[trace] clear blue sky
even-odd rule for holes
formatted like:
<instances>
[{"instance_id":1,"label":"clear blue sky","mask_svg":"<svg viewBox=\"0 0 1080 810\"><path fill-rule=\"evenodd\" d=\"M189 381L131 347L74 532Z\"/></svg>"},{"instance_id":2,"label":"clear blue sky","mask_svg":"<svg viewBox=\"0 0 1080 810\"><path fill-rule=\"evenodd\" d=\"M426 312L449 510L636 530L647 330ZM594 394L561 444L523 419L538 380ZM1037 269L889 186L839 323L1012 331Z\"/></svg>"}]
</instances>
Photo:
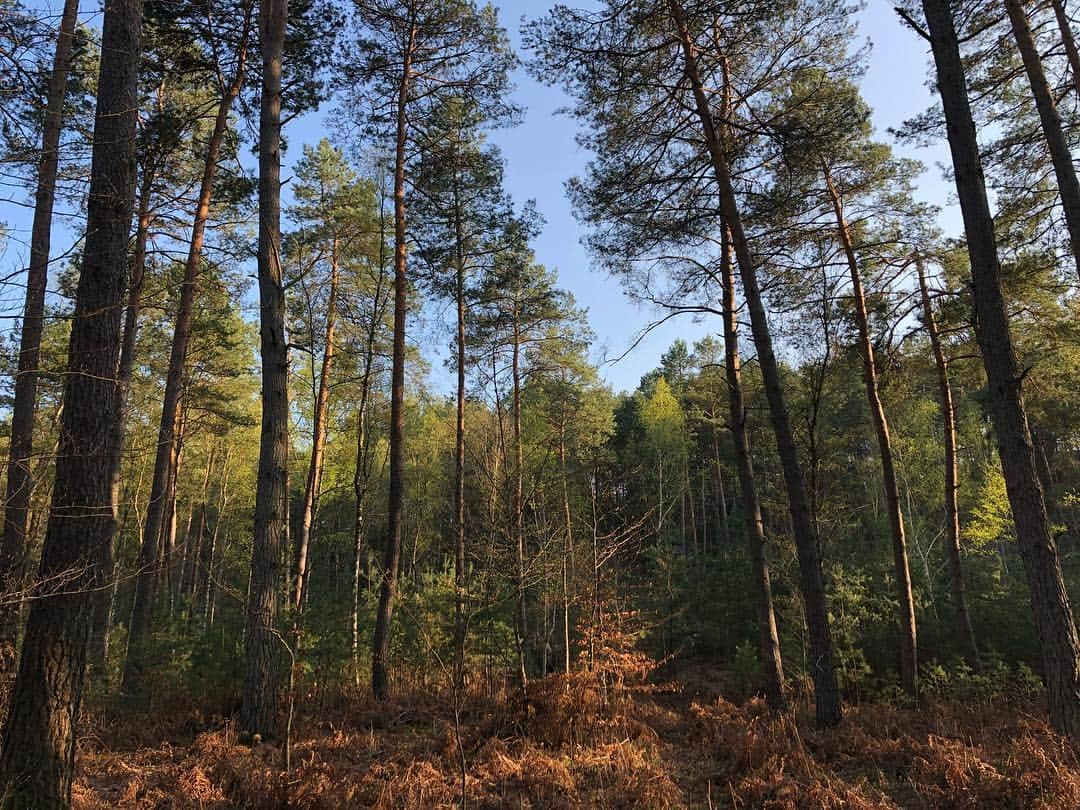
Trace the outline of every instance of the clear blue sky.
<instances>
[{"instance_id":1,"label":"clear blue sky","mask_svg":"<svg viewBox=\"0 0 1080 810\"><path fill-rule=\"evenodd\" d=\"M563 191L565 181L581 171L589 155L575 143L576 122L555 112L568 101L561 91L538 84L522 71L517 78L517 100L528 110L523 125L497 134L491 139L501 147L507 160L506 179L510 193L518 200L534 198L548 223L536 246L539 261L558 270L561 285L573 292L579 303L588 308L590 323L597 337L594 360L619 358L632 343L643 325L655 319L656 313L633 304L623 295L618 282L593 266L581 244L582 233ZM879 137L888 138L886 131L925 109L933 100L926 84L929 54L923 41L899 22L889 2L873 0L860 16L860 37L872 41L869 68L862 91L874 110ZM698 324L686 316L673 319L652 333L621 361L601 363L601 375L617 390L632 390L643 373L658 365L661 353L680 336L690 342L719 328L710 319ZM936 164L949 158L944 145L931 150L897 149L901 153L921 160L928 166L918 184L921 198L943 206L953 192ZM551 4L540 0L505 0L499 4L503 21L517 45L520 17L536 17ZM960 227L956 211L945 211L942 224L952 233Z\"/></svg>"},{"instance_id":2,"label":"clear blue sky","mask_svg":"<svg viewBox=\"0 0 1080 810\"><path fill-rule=\"evenodd\" d=\"M501 147L507 162L506 183L515 200L535 199L548 224L536 244L537 259L558 271L561 285L573 293L580 305L588 309L590 323L595 333L594 360L600 363L601 375L617 390L633 390L642 374L657 365L662 352L679 336L690 342L717 329L714 322L695 323L688 317L674 319L648 336L628 356L616 363L607 361L623 354L655 313L637 306L624 296L617 281L592 266L581 244L582 232L574 218L564 192L564 182L582 170L589 156L574 142L576 122L555 112L568 101L561 91L539 85L521 70L516 78L516 100L527 110L524 122L516 128L496 133L491 139ZM886 130L926 108L932 100L926 84L928 57L923 41L900 24L888 2L874 0L861 14L860 36L873 42L863 93L874 109L879 138L887 138ZM0 199L0 219L13 227L11 243L0 257L0 269L6 274L25 261L30 215L28 208L1 201L10 198L26 199L8 188ZM936 163L948 159L944 145L930 150L898 149L903 153L920 159L929 166L917 185L923 199L943 205L953 193ZM315 142L325 135L322 112L295 121L288 133L290 145L287 163L299 157L301 144ZM505 0L499 3L502 19L517 46L521 16L538 16L550 5L544 0ZM435 326L414 337L424 342L432 359L432 384L439 389L449 388L449 378L439 359L438 344L446 340ZM4 322L17 311L22 289L11 286L2 294ZM954 207L945 211L942 224L948 233L959 231L958 216ZM58 225L53 246L63 250L72 238ZM31 6L59 11L58 0L31 0ZM95 24L101 19L96 9L86 9Z\"/></svg>"}]
</instances>

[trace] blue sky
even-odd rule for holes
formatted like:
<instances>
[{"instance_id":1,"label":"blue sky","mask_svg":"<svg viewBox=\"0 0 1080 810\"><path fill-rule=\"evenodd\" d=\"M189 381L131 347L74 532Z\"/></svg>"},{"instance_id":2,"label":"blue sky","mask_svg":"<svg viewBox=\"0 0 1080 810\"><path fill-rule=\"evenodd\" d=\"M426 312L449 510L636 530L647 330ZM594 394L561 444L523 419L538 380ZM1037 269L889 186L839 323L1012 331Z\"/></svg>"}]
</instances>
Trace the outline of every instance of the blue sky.
<instances>
[{"instance_id":1,"label":"blue sky","mask_svg":"<svg viewBox=\"0 0 1080 810\"><path fill-rule=\"evenodd\" d=\"M507 189L519 203L534 198L547 223L535 246L538 260L558 271L560 281L587 310L596 339L592 352L604 379L616 390L633 390L642 374L658 364L661 353L678 337L690 342L717 329L712 321L696 323L689 317L675 318L653 332L622 360L613 362L631 346L642 327L658 314L633 303L624 296L617 281L592 266L581 244L582 233L563 191L565 182L583 170L589 155L575 143L576 122L555 112L569 101L560 91L534 82L522 69L516 77L516 99L527 111L522 125L495 133L491 138L505 153ZM927 84L928 54L924 42L900 24L889 2L873 0L860 15L860 37L873 45L862 91L873 109L879 137L888 139L886 130L926 108L932 100ZM943 144L930 149L896 148L903 154L922 160L928 167L916 184L923 199L943 206L953 194L938 165L949 157ZM9 273L15 263L25 262L25 241L29 232L29 209L0 201L0 220L12 225L13 233L7 252L0 257L0 267ZM302 145L334 134L325 128L323 112L294 121L288 132L290 147L286 164L298 158ZM519 29L522 16L536 17L549 7L547 0L506 0L499 4L502 20L516 46L520 43ZM447 339L435 323L413 336L424 343L432 364L431 384L436 388L449 390L450 380L440 360L439 345ZM941 224L949 234L959 231L959 218L954 206L945 208ZM4 315L14 314L22 289L4 290ZM59 0L31 0L32 6L59 11ZM70 234L55 233L54 248L61 249L70 243Z\"/></svg>"},{"instance_id":2,"label":"blue sky","mask_svg":"<svg viewBox=\"0 0 1080 810\"><path fill-rule=\"evenodd\" d=\"M596 334L593 359L600 363L601 374L615 390L633 390L643 373L658 365L660 356L677 337L692 341L719 328L711 319L696 324L690 316L675 318L653 332L622 360L613 362L631 346L643 325L652 321L658 314L628 301L615 280L593 266L581 244L582 230L574 218L564 191L564 181L581 172L589 155L575 143L576 121L555 112L569 101L560 90L542 86L521 71L517 77L517 99L526 109L526 118L518 128L497 132L491 139L501 147L507 162L506 179L509 191L517 200L534 199L548 223L535 246L539 261L558 270L561 285L572 292L580 305L588 308L590 325ZM875 0L860 14L860 36L872 43L869 66L862 89L874 112L879 137L888 139L887 130L927 108L933 100L927 84L929 54L924 42L899 22L890 3ZM921 160L927 167L917 186L923 200L943 205L953 192L936 163L949 159L945 145L929 149L896 148L898 152ZM533 0L507 0L499 4L502 19L516 45L519 41L518 28L522 15L532 18L542 13L550 4ZM945 210L941 223L949 233L960 229L957 211ZM433 369L433 378L439 383L440 369Z\"/></svg>"}]
</instances>

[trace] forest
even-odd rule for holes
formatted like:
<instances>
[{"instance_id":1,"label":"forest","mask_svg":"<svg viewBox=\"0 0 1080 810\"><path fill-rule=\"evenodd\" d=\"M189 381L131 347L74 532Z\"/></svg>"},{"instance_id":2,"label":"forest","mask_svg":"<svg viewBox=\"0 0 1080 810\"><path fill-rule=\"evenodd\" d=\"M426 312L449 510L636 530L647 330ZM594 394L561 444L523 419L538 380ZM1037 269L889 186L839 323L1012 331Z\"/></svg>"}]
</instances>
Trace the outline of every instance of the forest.
<instances>
[{"instance_id":1,"label":"forest","mask_svg":"<svg viewBox=\"0 0 1080 810\"><path fill-rule=\"evenodd\" d=\"M886 42L868 42L863 4L849 0L505 0L0 0L0 774L0 810L139 808L1080 808L1080 634L1071 601L1080 593L1080 87L1076 10L1064 0L898 0L885 4ZM577 170L559 179L574 225L556 227L499 145L531 115L523 96L557 96L559 121L522 162L554 175L557 155L575 150ZM890 70L925 82L928 104L900 125L882 127L866 95L873 47L893 52ZM551 242L581 243L586 267L554 266ZM620 319L635 337L612 345L629 386L613 383L608 333ZM608 313L573 294L589 273L611 302ZM654 334L677 335L652 355L642 348Z\"/></svg>"}]
</instances>

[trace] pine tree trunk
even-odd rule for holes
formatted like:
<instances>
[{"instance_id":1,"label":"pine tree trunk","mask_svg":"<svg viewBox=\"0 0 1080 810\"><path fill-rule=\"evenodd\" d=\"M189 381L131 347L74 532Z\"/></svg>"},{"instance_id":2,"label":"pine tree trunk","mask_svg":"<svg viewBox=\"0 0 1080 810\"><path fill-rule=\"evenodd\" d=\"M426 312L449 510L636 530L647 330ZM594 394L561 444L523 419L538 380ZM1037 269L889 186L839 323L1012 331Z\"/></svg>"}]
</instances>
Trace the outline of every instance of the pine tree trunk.
<instances>
[{"instance_id":1,"label":"pine tree trunk","mask_svg":"<svg viewBox=\"0 0 1080 810\"><path fill-rule=\"evenodd\" d=\"M810 505L789 415L756 270L744 231L724 148L716 128L697 64L697 54L679 1L668 1L683 49L686 71L719 189L722 212L730 232L751 318L751 327L788 494L789 509L800 569L800 581L812 656L811 671L815 686L816 720L820 727L835 727L842 718L841 696L837 678L818 536L811 517Z\"/></svg>"},{"instance_id":2,"label":"pine tree trunk","mask_svg":"<svg viewBox=\"0 0 1080 810\"><path fill-rule=\"evenodd\" d=\"M41 341L44 330L45 301L51 245L51 230L57 178L65 96L78 11L78 0L65 0L58 31L52 70L49 81L43 127L30 246L30 254L11 421L3 533L0 543L0 590L5 594L18 592L24 583L28 516L33 486L30 464L33 452L33 437ZM0 672L13 670L19 613L17 600L5 599L0 611Z\"/></svg>"},{"instance_id":3,"label":"pine tree trunk","mask_svg":"<svg viewBox=\"0 0 1080 810\"><path fill-rule=\"evenodd\" d=\"M1035 623L1040 644L1052 726L1075 739L1080 738L1080 643L1039 481L1022 392L1022 377L1012 344L1010 325L1001 285L1001 273L992 218L984 182L981 160L951 8L946 0L922 0L930 36L965 230L971 267L977 338L988 381L990 408L1009 499L1017 532L1017 541L1027 577Z\"/></svg>"},{"instance_id":4,"label":"pine tree trunk","mask_svg":"<svg viewBox=\"0 0 1080 810\"><path fill-rule=\"evenodd\" d=\"M574 540L572 515L569 494L569 473L567 465L567 454L565 430L566 426L566 417L565 413L559 427L559 459L562 484L561 488L564 524L564 542L561 566L563 644L564 650L564 671L568 676L571 671L570 621L571 587L570 565L573 558Z\"/></svg>"},{"instance_id":5,"label":"pine tree trunk","mask_svg":"<svg viewBox=\"0 0 1080 810\"><path fill-rule=\"evenodd\" d=\"M114 439L115 473L111 486L111 499L114 515L118 517L120 509L121 479L120 473L123 454L128 412L128 399L134 361L134 351L145 271L147 245L151 220L150 203L154 173L144 166L138 197L137 227L132 255L117 377L117 394L119 414L115 424L117 435ZM88 661L92 672L104 672L108 651L108 637L111 629L116 600L117 581L110 587L96 592ZM125 527L121 524L111 539L107 549L103 549L99 564L115 580L116 546Z\"/></svg>"},{"instance_id":6,"label":"pine tree trunk","mask_svg":"<svg viewBox=\"0 0 1080 810\"><path fill-rule=\"evenodd\" d=\"M338 241L336 236L332 239L331 252L331 273L326 316L326 329L323 356L316 398L313 425L313 441L304 493L300 530L297 540L292 597L292 608L298 615L302 610L309 571L308 558L312 527L320 494L326 442L331 378L334 359L337 299L338 289Z\"/></svg>"},{"instance_id":7,"label":"pine tree trunk","mask_svg":"<svg viewBox=\"0 0 1080 810\"><path fill-rule=\"evenodd\" d=\"M1025 68L1055 172L1075 262L1080 272L1080 181L1077 177L1072 155L1064 133L1062 121L1053 97L1053 93L1046 76L1032 31L1021 0L1005 0L1005 7L1009 17L1015 39Z\"/></svg>"},{"instance_id":8,"label":"pine tree trunk","mask_svg":"<svg viewBox=\"0 0 1080 810\"><path fill-rule=\"evenodd\" d=\"M516 584L517 596L516 613L518 644L519 685L526 706L528 702L528 690L529 668L527 662L528 626L526 572L526 548L524 526L523 450L521 428L521 398L519 306L520 296L518 291L515 295L513 316L512 375L512 425L514 441L514 471L512 504L514 536L517 559L517 577Z\"/></svg>"},{"instance_id":9,"label":"pine tree trunk","mask_svg":"<svg viewBox=\"0 0 1080 810\"><path fill-rule=\"evenodd\" d=\"M115 421L119 416L116 387L117 358L121 344L120 316L126 282L128 239L131 224L135 181L135 148L142 11L141 0L112 0L105 5L85 244L69 344L68 372L64 381L63 411L50 512L34 598L31 603L18 672L10 699L0 752L0 807L48 810L70 807L76 738L95 588L104 586L98 566L102 546L110 544L114 523L110 489L115 472Z\"/></svg>"},{"instance_id":10,"label":"pine tree trunk","mask_svg":"<svg viewBox=\"0 0 1080 810\"><path fill-rule=\"evenodd\" d=\"M287 545L288 495L288 350L285 332L285 302L281 256L280 202L281 118L281 64L288 13L287 0L261 0L259 17L262 64L259 153L259 230L258 269L260 304L260 341L262 365L262 413L254 528L245 632L246 671L240 728L269 738L278 732L279 661L283 642L277 628L283 551Z\"/></svg>"},{"instance_id":11,"label":"pine tree trunk","mask_svg":"<svg viewBox=\"0 0 1080 810\"><path fill-rule=\"evenodd\" d=\"M465 662L467 574L466 565L465 444L466 349L466 311L465 288L466 263L464 253L464 238L460 194L455 186L454 201L454 217L456 248L456 276L455 281L457 370L454 475L455 586L455 627L454 645L455 653L454 676L454 687L460 697L464 685L464 670Z\"/></svg>"},{"instance_id":12,"label":"pine tree trunk","mask_svg":"<svg viewBox=\"0 0 1080 810\"><path fill-rule=\"evenodd\" d=\"M1080 56L1070 22L1064 7L1063 0L1051 0L1061 38L1067 57L1070 69L1072 84L1077 93L1078 98L1080 98Z\"/></svg>"},{"instance_id":13,"label":"pine tree trunk","mask_svg":"<svg viewBox=\"0 0 1080 810\"><path fill-rule=\"evenodd\" d=\"M946 553L950 578L950 587L956 624L957 639L967 664L978 674L982 669L968 607L961 554L958 497L958 462L956 418L946 355L943 348L930 297L921 256L916 255L916 260L924 319L936 365L944 435L946 538Z\"/></svg>"},{"instance_id":14,"label":"pine tree trunk","mask_svg":"<svg viewBox=\"0 0 1080 810\"><path fill-rule=\"evenodd\" d=\"M728 519L728 507L723 478L718 431L713 430L713 473L716 495L717 518L720 536L726 547L729 538Z\"/></svg>"},{"instance_id":15,"label":"pine tree trunk","mask_svg":"<svg viewBox=\"0 0 1080 810\"><path fill-rule=\"evenodd\" d=\"M725 352L725 365L729 405L729 423L733 440L747 542L758 606L759 657L766 677L766 696L769 707L777 712L784 711L787 705L786 686L771 587L771 577L765 553L766 540L746 423L746 406L742 383L735 299L735 272L731 254L730 238L726 226L722 238L722 267L723 299L722 303Z\"/></svg>"},{"instance_id":16,"label":"pine tree trunk","mask_svg":"<svg viewBox=\"0 0 1080 810\"><path fill-rule=\"evenodd\" d=\"M894 571L899 609L902 684L909 697L915 701L919 700L917 629L906 536L889 426L880 395L875 358L864 291L850 230L843 211L843 204L827 165L823 162L823 176L836 219L837 228L850 276L867 399L877 438L888 517L892 538Z\"/></svg>"},{"instance_id":17,"label":"pine tree trunk","mask_svg":"<svg viewBox=\"0 0 1080 810\"><path fill-rule=\"evenodd\" d=\"M149 503L146 515L142 546L140 550L134 602L129 629L128 652L123 675L123 690L129 693L139 690L146 664L146 647L152 622L154 594L160 560L156 557L156 545L165 520L172 469L172 456L175 451L177 416L192 325L206 229L220 154L227 132L231 108L243 85L245 69L250 12L250 5L246 11L235 77L221 98L207 149L196 210L193 221L165 384Z\"/></svg>"},{"instance_id":18,"label":"pine tree trunk","mask_svg":"<svg viewBox=\"0 0 1080 810\"><path fill-rule=\"evenodd\" d=\"M394 178L394 317L392 358L387 535L373 643L372 687L375 698L384 701L389 695L387 660L390 643L390 630L400 564L404 513L404 398L405 335L408 288L407 269L406 197L405 179L408 135L407 106L412 79L412 60L416 33L414 28L410 32L403 64L396 111L396 144Z\"/></svg>"}]
</instances>

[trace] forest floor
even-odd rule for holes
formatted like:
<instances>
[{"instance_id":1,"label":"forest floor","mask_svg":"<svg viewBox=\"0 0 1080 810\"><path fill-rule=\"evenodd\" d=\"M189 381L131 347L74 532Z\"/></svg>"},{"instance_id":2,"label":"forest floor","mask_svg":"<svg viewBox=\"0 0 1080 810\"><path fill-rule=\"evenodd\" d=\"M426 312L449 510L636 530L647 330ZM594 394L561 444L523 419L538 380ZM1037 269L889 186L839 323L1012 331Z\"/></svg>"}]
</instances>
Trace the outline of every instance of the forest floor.
<instances>
[{"instance_id":1,"label":"forest floor","mask_svg":"<svg viewBox=\"0 0 1080 810\"><path fill-rule=\"evenodd\" d=\"M529 713L521 712L508 697L470 697L456 725L446 699L422 690L386 705L362 698L311 696L297 711L292 737L290 772L284 772L282 747L263 742L243 744L229 721L173 701L173 711L141 716L93 712L80 744L75 809L112 808L448 808L461 806L461 751L465 753L467 805L473 808L660 808L1080 808L1080 761L1075 750L1047 727L1039 702L1018 696L929 702L919 711L878 700L847 706L844 723L836 731L815 732L808 705L791 717L775 718L755 699L736 706L716 693L717 673L700 669L683 672L679 682L656 686L609 685L603 690L589 676L552 676L531 685Z\"/></svg>"}]
</instances>

